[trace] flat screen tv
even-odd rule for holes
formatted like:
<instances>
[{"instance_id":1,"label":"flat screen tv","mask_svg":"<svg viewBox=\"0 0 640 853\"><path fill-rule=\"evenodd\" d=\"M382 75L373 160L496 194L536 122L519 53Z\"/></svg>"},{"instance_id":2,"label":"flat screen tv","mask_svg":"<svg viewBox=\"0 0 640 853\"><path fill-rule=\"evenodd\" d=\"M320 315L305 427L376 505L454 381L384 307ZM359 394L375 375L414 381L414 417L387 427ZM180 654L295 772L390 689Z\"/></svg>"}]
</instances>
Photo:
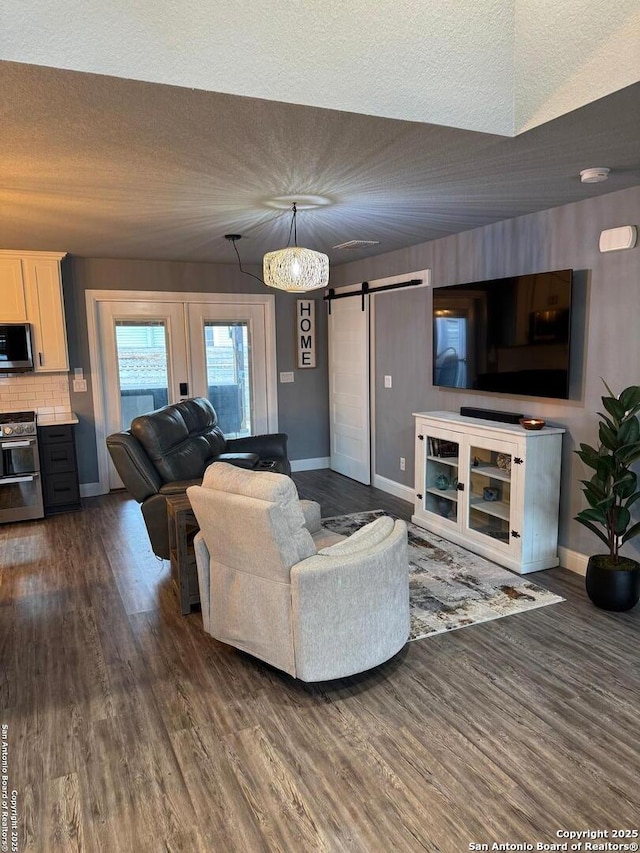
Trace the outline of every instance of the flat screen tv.
<instances>
[{"instance_id":1,"label":"flat screen tv","mask_svg":"<svg viewBox=\"0 0 640 853\"><path fill-rule=\"evenodd\" d=\"M440 387L467 389L531 397L568 398L572 269L547 272L433 288L433 384Z\"/></svg>"}]
</instances>

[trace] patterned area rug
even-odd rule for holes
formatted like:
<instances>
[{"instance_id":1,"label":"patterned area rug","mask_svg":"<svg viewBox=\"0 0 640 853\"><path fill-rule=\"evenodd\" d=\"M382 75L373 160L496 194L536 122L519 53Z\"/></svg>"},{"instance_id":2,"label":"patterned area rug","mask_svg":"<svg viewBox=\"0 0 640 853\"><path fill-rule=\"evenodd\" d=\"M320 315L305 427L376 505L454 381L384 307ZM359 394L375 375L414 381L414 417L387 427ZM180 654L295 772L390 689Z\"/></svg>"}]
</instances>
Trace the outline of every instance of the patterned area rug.
<instances>
[{"instance_id":1,"label":"patterned area rug","mask_svg":"<svg viewBox=\"0 0 640 853\"><path fill-rule=\"evenodd\" d=\"M411 641L555 603L565 600L524 577L511 572L413 524L408 522L410 577ZM384 514L382 509L323 519L322 524L328 530L348 536L365 524Z\"/></svg>"}]
</instances>

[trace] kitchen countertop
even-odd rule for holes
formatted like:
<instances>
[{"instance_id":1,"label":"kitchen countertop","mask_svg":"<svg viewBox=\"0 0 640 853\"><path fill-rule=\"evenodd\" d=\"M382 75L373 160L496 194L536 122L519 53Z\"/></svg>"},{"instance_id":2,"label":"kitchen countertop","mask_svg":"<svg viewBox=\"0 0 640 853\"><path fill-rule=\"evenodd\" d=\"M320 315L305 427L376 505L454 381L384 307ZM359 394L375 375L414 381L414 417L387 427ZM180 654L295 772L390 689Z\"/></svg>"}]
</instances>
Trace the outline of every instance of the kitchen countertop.
<instances>
[{"instance_id":1,"label":"kitchen countertop","mask_svg":"<svg viewBox=\"0 0 640 853\"><path fill-rule=\"evenodd\" d=\"M37 413L37 427L43 427L56 426L68 424L77 424L79 421L76 415L73 411L63 411L65 412Z\"/></svg>"}]
</instances>

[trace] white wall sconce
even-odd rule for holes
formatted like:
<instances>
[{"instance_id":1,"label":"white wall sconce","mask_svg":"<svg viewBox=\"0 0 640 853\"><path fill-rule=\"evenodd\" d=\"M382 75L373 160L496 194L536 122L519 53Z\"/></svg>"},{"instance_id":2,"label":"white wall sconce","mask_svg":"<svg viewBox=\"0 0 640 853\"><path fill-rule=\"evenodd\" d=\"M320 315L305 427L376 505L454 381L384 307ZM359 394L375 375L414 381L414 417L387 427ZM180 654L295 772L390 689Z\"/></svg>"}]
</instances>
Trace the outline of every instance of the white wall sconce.
<instances>
[{"instance_id":1,"label":"white wall sconce","mask_svg":"<svg viewBox=\"0 0 640 853\"><path fill-rule=\"evenodd\" d=\"M600 233L599 247L600 253L629 249L634 248L637 243L638 230L636 225L628 225L605 230Z\"/></svg>"}]
</instances>

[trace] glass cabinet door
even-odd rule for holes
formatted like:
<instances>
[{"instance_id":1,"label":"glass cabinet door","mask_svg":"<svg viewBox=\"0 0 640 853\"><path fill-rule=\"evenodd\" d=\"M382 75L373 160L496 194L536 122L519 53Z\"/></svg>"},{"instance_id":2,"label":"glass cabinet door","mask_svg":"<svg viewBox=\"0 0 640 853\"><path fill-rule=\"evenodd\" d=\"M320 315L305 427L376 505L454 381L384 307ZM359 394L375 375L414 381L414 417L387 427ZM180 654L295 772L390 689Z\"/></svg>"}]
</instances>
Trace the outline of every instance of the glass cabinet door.
<instances>
[{"instance_id":1,"label":"glass cabinet door","mask_svg":"<svg viewBox=\"0 0 640 853\"><path fill-rule=\"evenodd\" d=\"M457 441L447 438L438 437L432 434L425 434L425 459L424 486L425 492L423 497L425 510L457 524L458 520L458 481L459 445Z\"/></svg>"},{"instance_id":2,"label":"glass cabinet door","mask_svg":"<svg viewBox=\"0 0 640 853\"><path fill-rule=\"evenodd\" d=\"M472 440L469 451L467 483L469 491L468 500L468 529L509 545L511 526L512 485L512 466L516 457L509 445L502 446L500 451L479 446Z\"/></svg>"}]
</instances>

